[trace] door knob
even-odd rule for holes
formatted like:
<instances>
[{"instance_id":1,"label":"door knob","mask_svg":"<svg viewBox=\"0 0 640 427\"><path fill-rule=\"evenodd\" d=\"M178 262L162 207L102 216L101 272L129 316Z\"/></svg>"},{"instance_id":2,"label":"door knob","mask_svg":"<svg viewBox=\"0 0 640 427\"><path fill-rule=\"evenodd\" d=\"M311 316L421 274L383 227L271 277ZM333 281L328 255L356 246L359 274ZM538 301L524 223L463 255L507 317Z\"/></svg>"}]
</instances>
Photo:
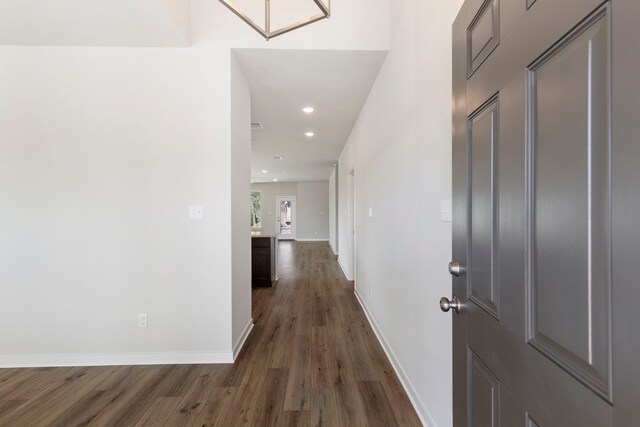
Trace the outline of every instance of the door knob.
<instances>
[{"instance_id":1,"label":"door knob","mask_svg":"<svg viewBox=\"0 0 640 427\"><path fill-rule=\"evenodd\" d=\"M454 260L448 264L448 270L450 274L457 277L464 274L466 270L458 261Z\"/></svg>"},{"instance_id":2,"label":"door knob","mask_svg":"<svg viewBox=\"0 0 640 427\"><path fill-rule=\"evenodd\" d=\"M443 312L447 312L451 310L452 309L457 313L459 313L461 306L461 305L458 298L457 297L453 297L451 301L448 298L444 297L440 299L440 307Z\"/></svg>"}]
</instances>

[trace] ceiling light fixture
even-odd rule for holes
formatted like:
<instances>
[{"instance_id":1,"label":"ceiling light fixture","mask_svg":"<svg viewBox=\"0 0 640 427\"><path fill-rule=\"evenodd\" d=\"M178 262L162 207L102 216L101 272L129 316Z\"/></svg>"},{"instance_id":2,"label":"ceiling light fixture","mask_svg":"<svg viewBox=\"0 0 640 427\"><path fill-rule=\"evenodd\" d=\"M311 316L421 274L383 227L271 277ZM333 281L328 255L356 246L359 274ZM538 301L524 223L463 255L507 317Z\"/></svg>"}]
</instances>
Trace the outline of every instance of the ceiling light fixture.
<instances>
[{"instance_id":1,"label":"ceiling light fixture","mask_svg":"<svg viewBox=\"0 0 640 427\"><path fill-rule=\"evenodd\" d=\"M303 112L307 113L308 114L313 113L315 111L313 107L305 107L304 109L303 107Z\"/></svg>"},{"instance_id":2,"label":"ceiling light fixture","mask_svg":"<svg viewBox=\"0 0 640 427\"><path fill-rule=\"evenodd\" d=\"M255 22L228 0L218 0L252 28L264 37L267 41L273 38L305 26L321 20L330 17L330 0L305 0L308 1L313 1L320 10L320 13L315 15L291 24L274 31L271 30L271 15L270 0L264 0L265 9L265 19L264 28Z\"/></svg>"},{"instance_id":3,"label":"ceiling light fixture","mask_svg":"<svg viewBox=\"0 0 640 427\"><path fill-rule=\"evenodd\" d=\"M266 170L262 170L262 172L263 174L269 172Z\"/></svg>"},{"instance_id":4,"label":"ceiling light fixture","mask_svg":"<svg viewBox=\"0 0 640 427\"><path fill-rule=\"evenodd\" d=\"M316 134L313 132L307 132L304 134L308 137L312 137Z\"/></svg>"},{"instance_id":5,"label":"ceiling light fixture","mask_svg":"<svg viewBox=\"0 0 640 427\"><path fill-rule=\"evenodd\" d=\"M279 180L275 178L274 177L273 182L277 182Z\"/></svg>"}]
</instances>

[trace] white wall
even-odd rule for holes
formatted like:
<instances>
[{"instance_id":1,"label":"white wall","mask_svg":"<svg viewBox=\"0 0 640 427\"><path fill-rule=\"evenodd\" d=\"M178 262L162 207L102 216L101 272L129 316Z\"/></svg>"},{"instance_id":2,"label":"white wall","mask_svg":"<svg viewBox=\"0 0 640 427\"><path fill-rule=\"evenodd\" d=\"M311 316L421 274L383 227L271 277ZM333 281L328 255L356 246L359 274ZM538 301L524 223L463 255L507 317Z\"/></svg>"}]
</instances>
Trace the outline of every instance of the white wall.
<instances>
[{"instance_id":1,"label":"white wall","mask_svg":"<svg viewBox=\"0 0 640 427\"><path fill-rule=\"evenodd\" d=\"M259 230L263 233L269 235L274 235L277 233L276 228L276 220L278 210L276 204L276 196L295 196L297 199L297 183L292 182L290 183L257 183L251 184L251 191L260 191L261 195L261 227Z\"/></svg>"},{"instance_id":2,"label":"white wall","mask_svg":"<svg viewBox=\"0 0 640 427\"><path fill-rule=\"evenodd\" d=\"M275 234L277 213L276 196L296 196L296 240L329 240L329 181L317 181L313 182L307 182L259 183L251 184L251 191L261 191L262 232L266 234Z\"/></svg>"},{"instance_id":3,"label":"white wall","mask_svg":"<svg viewBox=\"0 0 640 427\"><path fill-rule=\"evenodd\" d=\"M231 349L231 236L229 227L219 226L230 222L230 153L229 68L218 70L219 79L209 78L215 62L196 50L88 48L1 47L0 58L0 264L0 366L27 364L63 364L140 363L169 360L228 360ZM204 221L188 221L188 205L205 205ZM137 329L137 313L149 314L149 328Z\"/></svg>"},{"instance_id":4,"label":"white wall","mask_svg":"<svg viewBox=\"0 0 640 427\"><path fill-rule=\"evenodd\" d=\"M449 294L451 281L446 268L451 252L451 224L440 221L440 200L450 198L451 154L451 25L462 1L439 2L415 0L392 3L392 42L389 54L342 155L339 171L340 215L340 259L350 262L345 244L349 237L344 216L349 184L346 175L355 168L356 202L357 292L425 424L431 426L448 426L452 425L451 315L442 313L438 306L439 297ZM368 217L369 206L373 209L373 218Z\"/></svg>"},{"instance_id":5,"label":"white wall","mask_svg":"<svg viewBox=\"0 0 640 427\"><path fill-rule=\"evenodd\" d=\"M329 211L330 207L329 198L329 182L325 181L318 182L298 182L297 210L298 219L297 232L297 240L329 240Z\"/></svg>"},{"instance_id":6,"label":"white wall","mask_svg":"<svg viewBox=\"0 0 640 427\"><path fill-rule=\"evenodd\" d=\"M0 288L0 367L23 365L212 362L230 361L237 329L232 318L249 318L247 292L232 293L233 259L232 219L241 205L232 196L232 182L239 182L232 169L243 166L232 161L231 47L386 50L389 0L358 0L336 3L333 17L267 43L217 1L192 0L192 48L35 47L0 46ZM190 221L186 212L189 205L204 205L205 220ZM149 313L149 328L137 329L137 313ZM373 33L368 31L373 22L379 29ZM247 217L248 203L240 213ZM245 235L236 243L245 245Z\"/></svg>"},{"instance_id":7,"label":"white wall","mask_svg":"<svg viewBox=\"0 0 640 427\"><path fill-rule=\"evenodd\" d=\"M45 2L37 0L0 1L0 44L4 45L65 46L161 46L165 47L174 46L185 47L189 45L190 31L190 0L57 0L53 2Z\"/></svg>"},{"instance_id":8,"label":"white wall","mask_svg":"<svg viewBox=\"0 0 640 427\"><path fill-rule=\"evenodd\" d=\"M337 220L338 208L338 183L337 179L338 175L337 167L334 168L329 180L329 243L335 255L338 255L338 244L337 240L338 234Z\"/></svg>"},{"instance_id":9,"label":"white wall","mask_svg":"<svg viewBox=\"0 0 640 427\"><path fill-rule=\"evenodd\" d=\"M248 217L251 169L250 163L245 160L251 156L251 95L250 88L235 54L231 52L231 197L232 289L232 336L234 360L253 324L251 317L251 259L247 254L251 252L250 222Z\"/></svg>"}]
</instances>

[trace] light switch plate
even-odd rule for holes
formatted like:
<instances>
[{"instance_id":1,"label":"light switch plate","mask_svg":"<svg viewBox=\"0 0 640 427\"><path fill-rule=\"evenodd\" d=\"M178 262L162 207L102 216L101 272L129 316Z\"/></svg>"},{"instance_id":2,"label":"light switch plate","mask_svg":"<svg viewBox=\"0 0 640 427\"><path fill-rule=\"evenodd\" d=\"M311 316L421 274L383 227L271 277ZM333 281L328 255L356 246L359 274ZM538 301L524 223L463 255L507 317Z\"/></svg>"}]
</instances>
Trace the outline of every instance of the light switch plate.
<instances>
[{"instance_id":1,"label":"light switch plate","mask_svg":"<svg viewBox=\"0 0 640 427\"><path fill-rule=\"evenodd\" d=\"M374 208L370 207L369 206L368 213L369 218L373 218L373 209Z\"/></svg>"},{"instance_id":2,"label":"light switch plate","mask_svg":"<svg viewBox=\"0 0 640 427\"><path fill-rule=\"evenodd\" d=\"M441 221L444 222L452 222L452 199L445 199L441 201Z\"/></svg>"},{"instance_id":3,"label":"light switch plate","mask_svg":"<svg viewBox=\"0 0 640 427\"><path fill-rule=\"evenodd\" d=\"M145 313L140 313L138 316L138 327L141 328L147 328L148 326L148 315Z\"/></svg>"},{"instance_id":4,"label":"light switch plate","mask_svg":"<svg viewBox=\"0 0 640 427\"><path fill-rule=\"evenodd\" d=\"M194 220L203 220L204 218L204 210L203 206L199 205L193 205L189 207L189 219Z\"/></svg>"}]
</instances>

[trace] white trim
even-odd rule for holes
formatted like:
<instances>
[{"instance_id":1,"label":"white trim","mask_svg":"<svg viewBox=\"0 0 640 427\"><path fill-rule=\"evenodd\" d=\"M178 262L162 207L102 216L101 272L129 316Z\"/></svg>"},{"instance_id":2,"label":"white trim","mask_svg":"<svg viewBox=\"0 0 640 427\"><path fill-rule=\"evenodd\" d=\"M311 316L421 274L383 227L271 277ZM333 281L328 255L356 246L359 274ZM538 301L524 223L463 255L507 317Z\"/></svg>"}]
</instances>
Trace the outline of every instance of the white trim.
<instances>
[{"instance_id":1,"label":"white trim","mask_svg":"<svg viewBox=\"0 0 640 427\"><path fill-rule=\"evenodd\" d=\"M307 242L327 242L330 240L328 239L303 239L297 238L299 239L295 239L296 241Z\"/></svg>"},{"instance_id":2,"label":"white trim","mask_svg":"<svg viewBox=\"0 0 640 427\"><path fill-rule=\"evenodd\" d=\"M356 282L357 278L357 216L356 193L357 189L356 184L356 173L354 167L349 175L351 180L352 190L352 195L351 204L352 210L351 214L352 228L351 227L352 233L352 252L350 255L351 259L352 273L353 277L353 281Z\"/></svg>"},{"instance_id":3,"label":"white trim","mask_svg":"<svg viewBox=\"0 0 640 427\"><path fill-rule=\"evenodd\" d=\"M233 352L188 352L182 353L176 352L174 353L127 353L105 354L61 354L39 355L8 355L0 356L0 368L24 368L47 367L94 366L146 365L185 364L226 364L233 363Z\"/></svg>"},{"instance_id":4,"label":"white trim","mask_svg":"<svg viewBox=\"0 0 640 427\"><path fill-rule=\"evenodd\" d=\"M352 280L347 272L347 270L341 261L340 257L338 256L337 260L344 274L348 281L352 281Z\"/></svg>"},{"instance_id":5,"label":"white trim","mask_svg":"<svg viewBox=\"0 0 640 427\"><path fill-rule=\"evenodd\" d=\"M420 398L415 388L403 369L401 364L388 343L374 319L370 311L357 291L355 290L355 295L367 318L374 332L393 368L400 381L423 425L431 427L435 427L436 423L428 410Z\"/></svg>"},{"instance_id":6,"label":"white trim","mask_svg":"<svg viewBox=\"0 0 640 427\"><path fill-rule=\"evenodd\" d=\"M334 247L334 246L333 242L330 241L329 243L332 250L333 254L337 256L338 254L337 250Z\"/></svg>"},{"instance_id":7,"label":"white trim","mask_svg":"<svg viewBox=\"0 0 640 427\"><path fill-rule=\"evenodd\" d=\"M254 326L253 319L250 319L243 332L238 339L235 344L233 348L233 362L235 362L247 339Z\"/></svg>"}]
</instances>

